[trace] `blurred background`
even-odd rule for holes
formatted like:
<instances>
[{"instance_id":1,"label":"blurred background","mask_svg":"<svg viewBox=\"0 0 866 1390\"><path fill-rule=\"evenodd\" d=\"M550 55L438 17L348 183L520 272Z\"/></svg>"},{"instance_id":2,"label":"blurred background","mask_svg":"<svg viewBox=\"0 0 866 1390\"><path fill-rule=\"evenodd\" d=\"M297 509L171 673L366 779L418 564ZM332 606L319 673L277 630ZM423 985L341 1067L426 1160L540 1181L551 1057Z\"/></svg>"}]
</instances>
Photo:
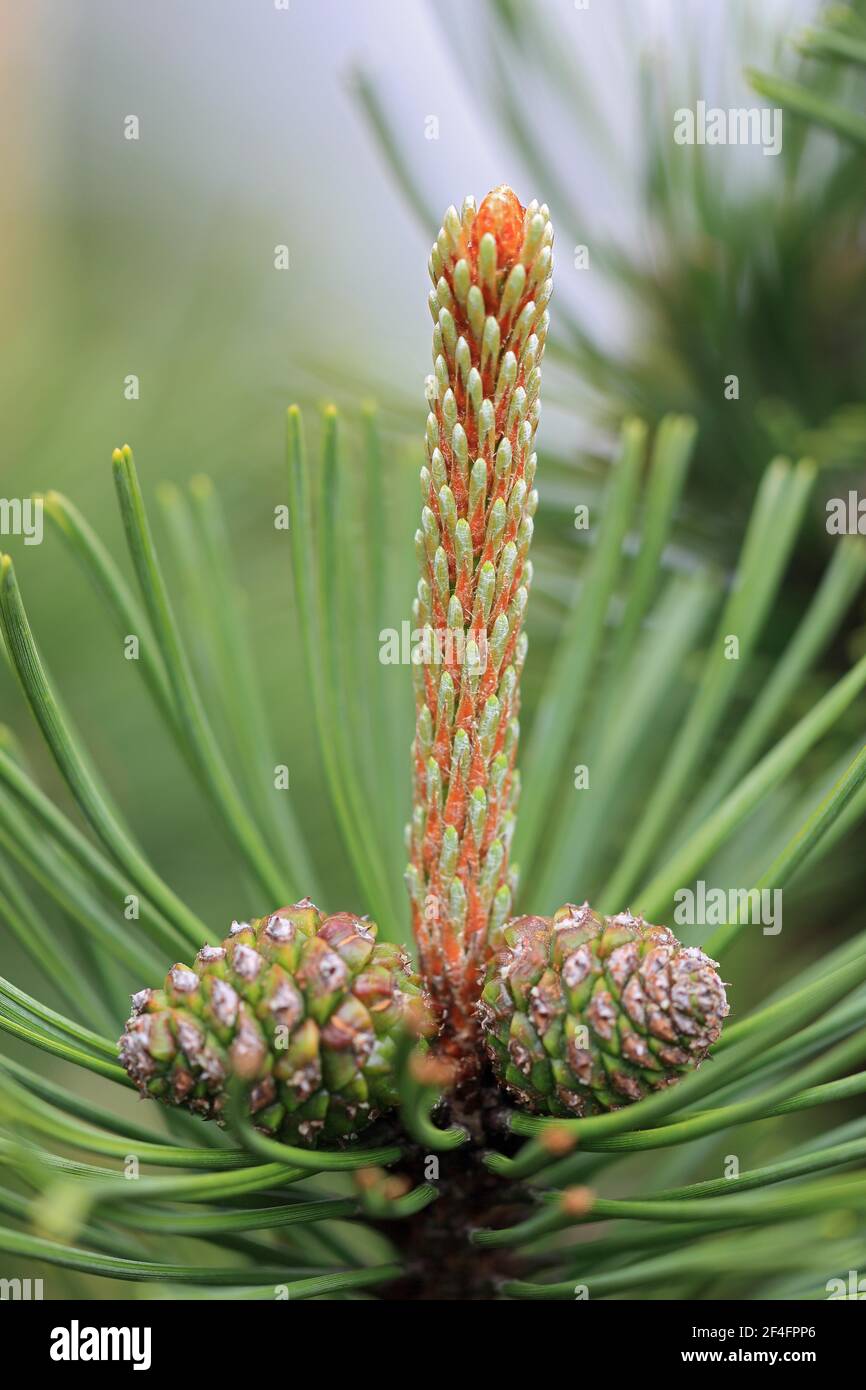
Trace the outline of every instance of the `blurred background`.
<instances>
[{"instance_id":1,"label":"blurred background","mask_svg":"<svg viewBox=\"0 0 866 1390\"><path fill-rule=\"evenodd\" d=\"M692 0L477 0L471 5L429 0L186 0L35 0L3 11L0 287L2 293L0 494L9 498L56 488L74 500L129 575L110 473L111 448L132 443L179 612L206 682L209 662L190 574L174 560L160 513L160 488L211 475L227 508L233 565L246 594L250 639L267 697L277 759L290 768L292 806L302 823L330 909L364 908L350 867L334 857L335 827L323 783L293 607L286 536L273 529L274 508L287 501L284 458L285 406L300 401L317 440L316 410L333 401L341 408L342 468L360 468L363 403L380 406L390 572L385 602L394 628L410 613L430 333L426 261L445 207L503 182L549 203L557 233L557 276L540 440L538 528L524 707L527 723L586 548L572 526L574 505L600 498L622 418L636 412L653 426L669 411L694 414L700 433L668 566L711 562L725 583L762 470L775 453L816 458L820 480L753 681L784 647L830 556L823 501L861 483L866 428L866 184L863 152L837 134L786 114L782 154L768 159L758 147L681 148L672 141L672 111L701 99L721 107L762 105L748 73L776 74L859 113L866 107L859 71L812 58L796 41L822 11L812 0L766 0L760 5ZM250 897L249 887L88 583L47 523L41 547L7 539L43 658L93 758L161 874L215 927L275 906ZM0 723L11 725L43 787L71 807L8 669L0 659ZM865 647L861 599L789 712L795 719ZM833 862L833 922L820 924L840 940L862 923L862 868L849 841ZM407 670L381 668L406 756L405 780L387 796L408 811L412 696ZM45 994L31 963L4 943L4 974ZM862 727L856 710L834 731L829 760L842 757ZM356 526L347 568L362 561L365 536ZM739 399L724 398L729 374L739 378ZM732 725L755 692L746 683Z\"/></svg>"},{"instance_id":2,"label":"blurred background","mask_svg":"<svg viewBox=\"0 0 866 1390\"><path fill-rule=\"evenodd\" d=\"M829 133L812 136L808 151L792 120L778 160L750 146L703 151L672 144L669 113L700 94L711 104L754 104L743 69L790 70L802 64L791 40L817 7L780 0L758 6L653 0L446 3L316 0L158 2L36 3L5 9L3 55L3 209L2 480L9 497L55 487L74 499L117 556L122 546L108 462L114 444L132 442L149 501L160 483L211 473L224 499L278 740L306 821L329 834L302 680L295 680L285 547L272 527L273 507L286 499L282 460L285 405L338 400L344 408L348 466L359 402L374 397L382 407L392 499L401 516L394 543L407 579L388 590L395 625L408 613L411 591L411 534L429 344L425 262L444 207L503 181L550 202L559 239L557 297L546 381L538 577L529 630L541 645L568 592L575 561L573 501L595 495L622 414L636 410L652 423L670 409L694 412L702 429L682 522L685 545L729 561L760 471L776 448L850 466L863 439L864 179L851 176L848 151ZM205 912L224 916L238 894L201 803L77 569L50 533L41 548L11 542L30 614L47 661L95 757L163 872ZM56 786L7 671L0 669L1 717L15 726L48 784ZM813 583L827 541L817 523L789 586L793 613ZM736 371L741 400L724 401L721 380ZM573 247L586 245L590 269L574 269ZM289 248L289 270L274 269L275 246ZM352 885L329 863L337 897ZM126 398L128 376L138 377L138 399Z\"/></svg>"}]
</instances>

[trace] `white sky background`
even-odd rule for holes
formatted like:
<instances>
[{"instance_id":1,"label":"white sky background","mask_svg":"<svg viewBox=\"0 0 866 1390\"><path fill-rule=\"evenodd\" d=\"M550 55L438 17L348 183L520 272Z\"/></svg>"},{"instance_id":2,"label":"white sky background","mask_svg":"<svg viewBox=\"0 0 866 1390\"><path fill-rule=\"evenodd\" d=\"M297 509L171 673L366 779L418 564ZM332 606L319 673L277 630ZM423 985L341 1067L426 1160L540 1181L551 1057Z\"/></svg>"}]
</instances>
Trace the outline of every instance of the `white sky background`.
<instances>
[{"instance_id":1,"label":"white sky background","mask_svg":"<svg viewBox=\"0 0 866 1390\"><path fill-rule=\"evenodd\" d=\"M112 162L125 154L118 142L119 123L127 111L140 115L148 160L173 171L181 200L169 210L154 205L154 217L194 220L206 236L209 216L225 200L257 209L273 227L273 242L288 242L292 256L291 315L303 323L315 356L347 355L363 367L372 355L387 372L424 375L429 353L425 263L432 235L424 237L386 170L349 91L349 73L358 61L380 79L387 104L433 205L441 211L471 190L478 198L499 181L513 182L524 201L545 191L528 187L508 141L490 125L445 37L444 25L458 26L466 63L482 61L474 31L480 3L443 4L433 0L291 0L288 13L263 0L38 0L15 23L21 78L29 85L41 125L44 162L33 166L29 177L48 180L83 162L110 185ZM639 54L650 52L660 81L670 81L672 111L687 93L681 64L691 37L701 62L701 87L710 103L756 104L738 75L743 50L731 39L732 17L742 8L752 22L790 33L815 10L810 0L762 0L740 7L732 0L591 0L588 11L576 10L572 0L529 0L553 20L565 50L590 84L626 169L638 148L635 100ZM596 223L639 245L639 209L598 148L594 129L571 124L579 133L573 147L551 139L552 157ZM582 306L615 337L628 331L627 322L588 275L579 284ZM527 79L526 104L544 120L546 95ZM440 140L424 139L424 119L432 113L440 118ZM574 233L560 228L560 249L568 253ZM746 58L766 59L767 47Z\"/></svg>"}]
</instances>

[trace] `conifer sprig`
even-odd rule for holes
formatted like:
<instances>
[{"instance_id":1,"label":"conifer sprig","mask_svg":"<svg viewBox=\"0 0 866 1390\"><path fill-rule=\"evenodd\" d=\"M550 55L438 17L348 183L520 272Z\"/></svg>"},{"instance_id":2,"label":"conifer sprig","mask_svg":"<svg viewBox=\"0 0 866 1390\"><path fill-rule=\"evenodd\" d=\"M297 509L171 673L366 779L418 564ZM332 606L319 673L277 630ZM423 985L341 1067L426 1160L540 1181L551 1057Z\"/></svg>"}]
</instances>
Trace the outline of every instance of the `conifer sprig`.
<instances>
[{"instance_id":1,"label":"conifer sprig","mask_svg":"<svg viewBox=\"0 0 866 1390\"><path fill-rule=\"evenodd\" d=\"M409 736L397 732L396 707L360 696L355 676L365 668L359 593L367 583L378 632L386 622L383 526L376 557L341 573L339 556L358 553L341 483L333 409L324 416L322 488L310 488L297 410L289 411L290 493L298 603L329 795L364 910L382 906L382 942L367 918L318 914L309 902L236 925L222 946L205 945L194 966L172 969L165 987L138 996L115 1064L120 993L189 958L208 932L133 840L45 673L9 562L0 559L0 626L28 701L95 837L52 804L14 740L0 727L0 914L53 989L48 1001L0 978L0 1031L68 1069L57 1083L20 1061L0 1060L0 1256L49 1266L52 1297L66 1285L62 1271L142 1285L141 1297L267 1299L367 1297L573 1299L585 1283L592 1297L825 1297L828 1275L863 1267L866 1121L855 1119L826 1134L827 1111L866 1093L866 931L821 949L754 1006L737 992L737 1016L721 1035L724 989L704 952L619 911L613 919L583 906L509 924L518 681L533 501L531 446L549 289L549 222L507 191L448 215L432 262L437 369L423 479L421 630L430 631L431 653L419 666L416 798L411 874L417 923L451 1056L481 1056L475 1020L483 1027L495 1069L518 1102L489 1084L439 1098L457 1069L419 1044L412 1026L422 990L395 942L392 875L378 833L389 826L383 769L394 769ZM816 655L861 591L865 562L853 547L834 561L827 593L770 668L741 742L722 740L722 759L707 784L719 737L733 724L728 677L697 646L724 594L713 574L674 574L662 558L692 425L672 420L658 432L649 486L641 499L644 428L626 425L628 448L615 469L582 595L538 695L519 848L539 907L559 879L570 895L621 873L633 825L653 801L661 752L681 782L679 830L650 823L629 877L646 876L645 897L667 918L671 894L720 864L761 887L795 887L821 899L839 874L832 847L866 815L866 751L854 701L866 682L865 657L802 712ZM212 759L209 730L224 727L242 818L223 815L248 864L246 823L266 831L253 768L262 739L235 727L215 682L202 677L156 567L142 506L128 537L149 609L159 600L152 668L139 667L170 730L193 717L194 737L177 739L207 786L223 785L223 813L237 798ZM810 467L773 464L750 528L749 561L735 585L734 623L757 657L761 615L767 616L804 515ZM229 679L246 659L234 583L202 583L199 610ZM97 537L73 520L68 538L126 631L147 630ZM593 769L593 801L570 812L555 798L565 752L577 728ZM737 1126L746 1170L736 1184L717 1175L705 1145ZM726 924L703 946L768 959L738 921ZM125 515L137 491L126 450L117 458ZM130 1086L168 1103L127 1119ZM247 681L229 693L241 720L257 701ZM350 700L367 724L370 749L356 750ZM140 894L141 917L121 920L118 911L131 889ZM641 510L643 542L632 565L625 553ZM455 635L443 662L432 644L443 624ZM278 868L297 878L296 858L273 846ZM61 912L50 917L29 887L48 890ZM370 487L369 525L383 521L378 487ZM371 481L381 482L379 452L367 444ZM190 1110L221 1114L227 1129L204 1124ZM844 1236L828 1241L825 1222L842 1219ZM361 658L352 664L340 649L349 634ZM50 493L61 531L71 511ZM811 1138L792 1117L811 1112Z\"/></svg>"},{"instance_id":2,"label":"conifer sprig","mask_svg":"<svg viewBox=\"0 0 866 1390\"><path fill-rule=\"evenodd\" d=\"M470 1068L477 1053L474 1010L486 961L510 912L515 878L508 861L519 787L515 763L518 738L519 680L527 648L521 627L532 575L528 555L536 506L534 437L539 414L540 364L548 328L553 232L547 207L534 202L524 209L511 189L503 186L488 194L477 211L473 198L447 211L430 259L434 373L427 380L426 463L421 472L422 516L415 540L421 578L413 610L416 630L423 634L416 664L413 819L408 832L413 926L424 973L444 1018L443 1046Z\"/></svg>"}]
</instances>

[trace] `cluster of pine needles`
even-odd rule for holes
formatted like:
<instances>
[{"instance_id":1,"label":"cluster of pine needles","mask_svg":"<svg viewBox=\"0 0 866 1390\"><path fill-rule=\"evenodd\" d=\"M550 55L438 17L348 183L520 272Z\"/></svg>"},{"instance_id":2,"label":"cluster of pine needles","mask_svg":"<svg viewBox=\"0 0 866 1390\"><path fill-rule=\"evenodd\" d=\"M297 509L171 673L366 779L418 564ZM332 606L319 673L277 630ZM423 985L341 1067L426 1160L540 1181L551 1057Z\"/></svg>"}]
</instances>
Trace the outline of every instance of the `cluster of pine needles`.
<instances>
[{"instance_id":1,"label":"cluster of pine needles","mask_svg":"<svg viewBox=\"0 0 866 1390\"><path fill-rule=\"evenodd\" d=\"M130 992L225 933L226 923L206 925L149 862L74 729L38 651L10 558L0 570L0 622L11 667L83 820L73 820L40 789L11 733L0 748L0 916L41 973L51 1005L2 980L0 1028L35 1051L0 1062L2 1248L13 1267L100 1276L95 1297L132 1280L165 1297L340 1298L384 1292L404 1274L399 1226L434 1212L468 1137L458 1126L442 1127L435 1077L404 1054L399 1115L335 1153L298 1149L268 1140L232 1109L225 1130L157 1106L132 1111L116 1047ZM585 895L606 910L632 900L653 920L669 920L675 890L705 873L711 881L783 890L789 920L801 895L812 913L866 809L866 748L852 726L866 680L866 656L792 718L802 691L866 581L866 550L855 537L840 540L812 602L775 661L763 645L808 512L815 466L776 458L765 471L731 580L698 565L671 566L669 542L696 435L692 422L668 417L651 438L637 420L625 424L595 540L548 663L527 746L517 856L533 903ZM826 1297L826 1283L866 1260L866 1120L846 1121L843 1104L866 1090L866 931L788 971L788 938L730 921L702 942L731 982L732 1016L709 1061L677 1085L615 1112L572 1122L511 1113L512 1139L478 1161L528 1204L516 1225L460 1232L482 1272L507 1248L512 1273L490 1295L517 1298L738 1296ZM130 449L115 451L114 474L137 592L73 504L55 492L44 497L45 514L93 583L119 633L141 635L140 672L183 757L268 906L316 891L314 854L287 799L243 783L241 770L272 770L275 758L215 491L203 482L164 499L169 546L206 576L215 656L227 678L204 689L170 598ZM294 517L294 590L328 790L360 891L386 938L406 934L390 845L400 834L369 767L399 767L407 748L376 689L407 674L370 661L369 634L386 624L388 529L379 525L382 446L373 414L364 417L363 468L347 469L336 412L325 413L316 464L308 458L299 410L288 412L287 480ZM748 962L760 953L784 983L749 1008ZM359 517L371 542L364 567L348 573L344 557ZM575 741L597 787L589 798L570 786ZM30 880L55 901L59 930L36 905ZM350 738L353 702L368 721L366 741ZM411 1183L405 1172L421 1151L430 1177ZM811 1111L816 1128L805 1140L794 1117ZM725 658L725 636L739 636L739 660ZM119 909L135 901L133 924Z\"/></svg>"}]
</instances>

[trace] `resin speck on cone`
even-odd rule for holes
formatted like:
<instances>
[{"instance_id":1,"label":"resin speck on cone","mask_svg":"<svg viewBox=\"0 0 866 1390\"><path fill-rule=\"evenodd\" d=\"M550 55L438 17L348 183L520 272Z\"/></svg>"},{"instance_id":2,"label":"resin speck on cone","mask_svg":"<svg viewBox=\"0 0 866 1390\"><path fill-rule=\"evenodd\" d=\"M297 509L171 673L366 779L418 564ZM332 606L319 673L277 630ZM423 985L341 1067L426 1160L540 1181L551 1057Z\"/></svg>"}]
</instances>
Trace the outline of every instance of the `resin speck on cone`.
<instances>
[{"instance_id":1,"label":"resin speck on cone","mask_svg":"<svg viewBox=\"0 0 866 1390\"><path fill-rule=\"evenodd\" d=\"M472 197L447 211L430 259L434 373L427 380L426 462L421 472L421 524L415 538L420 574L412 624L423 636L415 665L416 729L413 745L413 818L408 831L409 859L407 879L422 970L443 1022L439 1046L468 1073L477 1068L481 1052L475 1009L488 960L510 911L515 877L509 858L519 786L515 763L518 738L519 680L527 648L522 626L531 579L528 555L536 507L534 438L539 416L540 366L548 329L553 233L547 207L534 201L524 208L510 187L491 191L478 209Z\"/></svg>"}]
</instances>

